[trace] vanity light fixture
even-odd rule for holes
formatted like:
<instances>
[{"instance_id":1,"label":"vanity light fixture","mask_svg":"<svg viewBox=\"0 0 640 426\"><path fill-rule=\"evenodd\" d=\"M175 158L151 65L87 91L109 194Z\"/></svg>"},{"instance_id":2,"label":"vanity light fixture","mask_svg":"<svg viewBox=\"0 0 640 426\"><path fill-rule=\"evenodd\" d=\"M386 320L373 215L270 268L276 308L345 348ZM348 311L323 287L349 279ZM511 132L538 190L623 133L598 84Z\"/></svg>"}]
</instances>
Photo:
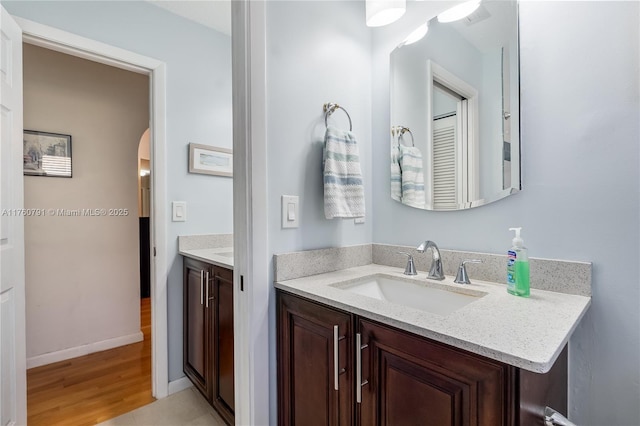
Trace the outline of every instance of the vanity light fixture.
<instances>
[{"instance_id":1,"label":"vanity light fixture","mask_svg":"<svg viewBox=\"0 0 640 426\"><path fill-rule=\"evenodd\" d=\"M472 13L480 6L481 0L471 0L453 7L440 14L437 16L438 22L443 23L447 23L456 21L464 18Z\"/></svg>"},{"instance_id":2,"label":"vanity light fixture","mask_svg":"<svg viewBox=\"0 0 640 426\"><path fill-rule=\"evenodd\" d=\"M420 26L419 26L419 27L409 34L409 36L404 40L402 44L403 46L412 44L420 40L427 34L428 30L428 22Z\"/></svg>"},{"instance_id":3,"label":"vanity light fixture","mask_svg":"<svg viewBox=\"0 0 640 426\"><path fill-rule=\"evenodd\" d=\"M150 170L142 169L140 171L140 176L142 177L150 175Z\"/></svg>"},{"instance_id":4,"label":"vanity light fixture","mask_svg":"<svg viewBox=\"0 0 640 426\"><path fill-rule=\"evenodd\" d=\"M400 18L406 12L406 0L365 0L366 18L366 25L370 27L377 27L389 24Z\"/></svg>"}]
</instances>

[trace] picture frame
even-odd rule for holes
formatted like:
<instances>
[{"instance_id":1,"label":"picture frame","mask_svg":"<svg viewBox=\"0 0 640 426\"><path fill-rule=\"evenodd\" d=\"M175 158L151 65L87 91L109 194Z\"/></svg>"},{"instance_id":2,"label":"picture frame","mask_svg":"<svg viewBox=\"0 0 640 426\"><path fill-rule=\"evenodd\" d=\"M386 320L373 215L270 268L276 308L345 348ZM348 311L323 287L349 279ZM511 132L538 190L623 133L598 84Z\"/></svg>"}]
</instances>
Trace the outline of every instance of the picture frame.
<instances>
[{"instance_id":1,"label":"picture frame","mask_svg":"<svg viewBox=\"0 0 640 426\"><path fill-rule=\"evenodd\" d=\"M228 177L233 177L233 155L231 149L191 143L189 145L189 173L194 173Z\"/></svg>"},{"instance_id":2,"label":"picture frame","mask_svg":"<svg viewBox=\"0 0 640 426\"><path fill-rule=\"evenodd\" d=\"M28 176L63 177L72 178L72 139L71 135L53 133L40 131L24 130L23 135L23 175Z\"/></svg>"}]
</instances>

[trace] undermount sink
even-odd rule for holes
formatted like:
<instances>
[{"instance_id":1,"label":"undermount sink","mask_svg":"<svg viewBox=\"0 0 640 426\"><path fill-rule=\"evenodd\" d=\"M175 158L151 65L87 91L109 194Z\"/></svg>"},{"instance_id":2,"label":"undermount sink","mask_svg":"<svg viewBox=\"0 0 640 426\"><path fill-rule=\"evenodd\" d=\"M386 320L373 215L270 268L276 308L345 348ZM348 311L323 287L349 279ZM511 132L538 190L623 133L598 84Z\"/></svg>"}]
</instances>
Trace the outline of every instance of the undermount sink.
<instances>
[{"instance_id":1,"label":"undermount sink","mask_svg":"<svg viewBox=\"0 0 640 426\"><path fill-rule=\"evenodd\" d=\"M447 315L475 301L487 293L470 290L465 290L464 293L440 288L434 288L426 283L406 281L384 276L376 275L366 277L352 282L334 285L335 287L353 293L440 315Z\"/></svg>"}]
</instances>

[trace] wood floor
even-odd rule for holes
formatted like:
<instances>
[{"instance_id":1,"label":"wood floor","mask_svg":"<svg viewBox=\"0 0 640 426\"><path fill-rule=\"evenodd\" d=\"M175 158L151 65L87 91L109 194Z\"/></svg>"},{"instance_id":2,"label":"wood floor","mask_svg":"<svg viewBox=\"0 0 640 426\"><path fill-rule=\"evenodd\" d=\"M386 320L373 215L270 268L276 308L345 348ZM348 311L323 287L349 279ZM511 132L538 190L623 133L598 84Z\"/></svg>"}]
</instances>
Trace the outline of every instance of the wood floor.
<instances>
[{"instance_id":1,"label":"wood floor","mask_svg":"<svg viewBox=\"0 0 640 426\"><path fill-rule=\"evenodd\" d=\"M151 393L151 356L150 323L151 315L150 298L141 299L141 327L145 341L121 347L27 370L27 413L29 426L52 425L79 426L94 425L155 401Z\"/></svg>"}]
</instances>

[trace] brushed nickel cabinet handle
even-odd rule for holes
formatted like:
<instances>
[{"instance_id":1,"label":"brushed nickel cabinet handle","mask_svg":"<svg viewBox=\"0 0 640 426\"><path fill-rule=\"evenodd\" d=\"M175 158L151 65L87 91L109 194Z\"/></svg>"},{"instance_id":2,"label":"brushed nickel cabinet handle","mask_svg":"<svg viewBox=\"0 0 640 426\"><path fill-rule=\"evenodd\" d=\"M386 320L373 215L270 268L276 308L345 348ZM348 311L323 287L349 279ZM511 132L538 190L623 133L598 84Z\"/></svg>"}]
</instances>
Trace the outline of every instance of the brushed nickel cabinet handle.
<instances>
[{"instance_id":1,"label":"brushed nickel cabinet handle","mask_svg":"<svg viewBox=\"0 0 640 426\"><path fill-rule=\"evenodd\" d=\"M361 334L357 332L356 337L356 402L361 404L362 400L362 386L368 384L368 380L362 381L362 350L368 347L368 345L362 345L361 340Z\"/></svg>"},{"instance_id":2,"label":"brushed nickel cabinet handle","mask_svg":"<svg viewBox=\"0 0 640 426\"><path fill-rule=\"evenodd\" d=\"M338 345L339 341L339 326L334 324L333 331L333 339L334 361L334 389L339 391L339 365L338 367L339 359L339 349Z\"/></svg>"},{"instance_id":3,"label":"brushed nickel cabinet handle","mask_svg":"<svg viewBox=\"0 0 640 426\"><path fill-rule=\"evenodd\" d=\"M204 270L201 270L200 276L201 274L200 285L200 300L202 306L204 302L203 298L204 298L203 292L204 280Z\"/></svg>"},{"instance_id":4,"label":"brushed nickel cabinet handle","mask_svg":"<svg viewBox=\"0 0 640 426\"><path fill-rule=\"evenodd\" d=\"M206 278L205 277L206 286L205 284L206 289L206 293L205 306L207 309L209 306L209 272L208 270L205 274Z\"/></svg>"}]
</instances>

